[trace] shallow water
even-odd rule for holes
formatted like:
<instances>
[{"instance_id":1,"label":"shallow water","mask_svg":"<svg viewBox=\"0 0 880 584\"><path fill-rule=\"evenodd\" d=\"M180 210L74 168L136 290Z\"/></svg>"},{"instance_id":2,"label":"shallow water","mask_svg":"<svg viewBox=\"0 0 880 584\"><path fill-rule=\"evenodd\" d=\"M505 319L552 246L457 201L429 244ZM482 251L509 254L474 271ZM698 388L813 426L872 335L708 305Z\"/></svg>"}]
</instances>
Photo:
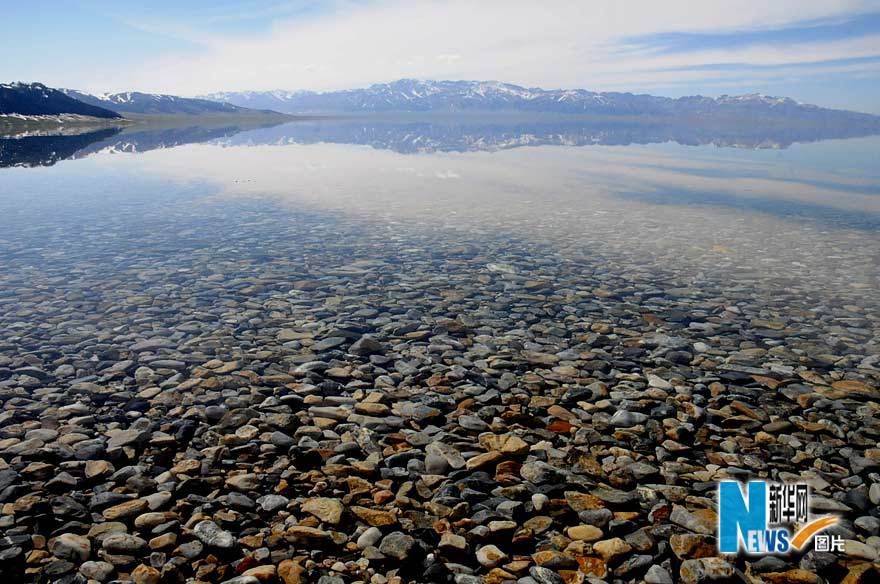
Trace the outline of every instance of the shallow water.
<instances>
[{"instance_id":1,"label":"shallow water","mask_svg":"<svg viewBox=\"0 0 880 584\"><path fill-rule=\"evenodd\" d=\"M461 125L356 121L299 122L260 129L138 128L115 135L102 131L90 140L79 137L71 158L48 167L19 167L0 170L0 245L4 251L3 290L30 281L32 270L69 270L80 264L101 270L92 277L109 279L140 257L165 267L152 275L154 285L192 260L186 256L198 249L206 258L231 262L226 278L235 273L235 254L262 254L283 262L299 249L297 238L318 226L338 225L334 245L347 244L359 257L392 259L409 239L426 256L455 244L498 245L528 264L529 256L569 261L657 288L746 288L755 294L787 299L780 308L820 310L827 304L852 306L876 326L880 246L880 138L860 138L788 145L763 136L750 141L772 148L739 148L714 145L731 141L703 136L703 146L674 143L615 145L619 131L586 132L583 128ZM59 145L34 138L36 157L55 163ZM267 238L261 231L268 226L291 239ZM642 139L676 139L680 130ZM582 137L568 142L587 145L563 146L568 134ZM381 233L379 244L368 241Z\"/></svg>"},{"instance_id":2,"label":"shallow water","mask_svg":"<svg viewBox=\"0 0 880 584\"><path fill-rule=\"evenodd\" d=\"M595 576L621 582L640 582L648 569L686 579L714 546L716 481L757 477L810 483L815 514L839 513L847 549L835 555L787 554L760 569L802 568L830 582L867 571L877 554L870 505L878 501L880 338L880 138L817 141L815 137L669 128L612 128L324 120L264 128L132 128L79 136L0 139L0 433L3 574L69 574L83 566L30 550L41 538L90 533L92 547L71 559L102 558L123 579L137 562L159 566L170 580L225 581L248 566L306 573L305 582L342 572L345 582L452 581L452 573L483 575L492 565L478 555L491 543L518 560L492 570L495 582L527 575L559 583L531 563L553 567L573 583ZM119 528L138 534L131 557L112 552L97 533ZM754 556L724 559L718 571L758 569ZM562 537L583 522L595 545ZM148 509L168 511L169 522L153 527Z\"/></svg>"}]
</instances>

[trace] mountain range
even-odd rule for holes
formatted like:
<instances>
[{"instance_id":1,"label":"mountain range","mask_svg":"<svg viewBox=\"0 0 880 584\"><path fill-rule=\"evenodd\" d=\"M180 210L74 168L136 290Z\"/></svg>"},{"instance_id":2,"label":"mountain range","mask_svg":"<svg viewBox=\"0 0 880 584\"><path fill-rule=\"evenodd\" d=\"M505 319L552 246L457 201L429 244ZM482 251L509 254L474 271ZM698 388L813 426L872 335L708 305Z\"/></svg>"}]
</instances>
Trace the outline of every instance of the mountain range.
<instances>
[{"instance_id":1,"label":"mountain range","mask_svg":"<svg viewBox=\"0 0 880 584\"><path fill-rule=\"evenodd\" d=\"M880 117L861 113L828 109L800 103L785 97L773 97L757 94L717 97L694 96L675 98L616 92L597 92L580 89L547 90L491 81L427 81L404 79L389 83L377 84L365 88L318 93L309 91L225 92L207 94L203 98L253 108L266 108L287 113L345 113L404 112L519 111L606 116L639 116L693 118L789 119L816 124L834 124L844 122L864 123L880 128Z\"/></svg>"},{"instance_id":2,"label":"mountain range","mask_svg":"<svg viewBox=\"0 0 880 584\"><path fill-rule=\"evenodd\" d=\"M39 83L17 83L0 84L0 128L11 123L48 122L111 122L139 116L149 117L182 115L186 116L287 117L277 112L257 110L217 101L160 94L151 94L135 92L95 95L72 89L54 89Z\"/></svg>"},{"instance_id":3,"label":"mountain range","mask_svg":"<svg viewBox=\"0 0 880 584\"><path fill-rule=\"evenodd\" d=\"M56 90L39 83L16 83L0 85L0 126L27 116L85 116L106 121L124 117L180 115L191 116L282 116L276 112L303 114L378 114L407 112L455 115L518 112L533 115L570 115L621 120L683 120L689 123L804 126L845 132L880 133L880 116L802 104L786 97L773 97L757 94L716 97L695 96L676 98L617 92L596 92L580 89L550 90L523 87L507 83L476 81L424 81L405 79L364 88L319 93L310 91L230 92L216 93L197 98L135 92L95 95L71 89Z\"/></svg>"},{"instance_id":4,"label":"mountain range","mask_svg":"<svg viewBox=\"0 0 880 584\"><path fill-rule=\"evenodd\" d=\"M9 84L0 84L0 115L31 116L56 116L61 114L84 116L103 119L118 119L122 117L119 113L99 105L86 103L67 95L61 91L47 87L39 83L11 83Z\"/></svg>"},{"instance_id":5,"label":"mountain range","mask_svg":"<svg viewBox=\"0 0 880 584\"><path fill-rule=\"evenodd\" d=\"M163 94L153 94L134 92L94 95L71 89L60 89L64 94L84 103L113 110L122 114L187 114L191 115L210 114L236 114L253 112L251 108L241 107L220 101L194 98L187 98Z\"/></svg>"}]
</instances>

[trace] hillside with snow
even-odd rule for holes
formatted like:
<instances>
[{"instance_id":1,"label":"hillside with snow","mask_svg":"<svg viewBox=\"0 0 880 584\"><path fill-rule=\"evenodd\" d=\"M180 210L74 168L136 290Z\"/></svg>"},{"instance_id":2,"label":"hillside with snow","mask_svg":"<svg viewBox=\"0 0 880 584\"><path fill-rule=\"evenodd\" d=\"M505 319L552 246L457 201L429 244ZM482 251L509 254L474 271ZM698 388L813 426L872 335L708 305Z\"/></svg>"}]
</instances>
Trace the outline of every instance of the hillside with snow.
<instances>
[{"instance_id":1,"label":"hillside with snow","mask_svg":"<svg viewBox=\"0 0 880 584\"><path fill-rule=\"evenodd\" d=\"M244 107L273 109L287 113L337 113L402 112L519 111L606 116L642 116L663 117L761 119L804 121L814 124L853 122L880 126L880 117L802 104L789 98L754 94L717 97L693 96L673 98L618 92L596 92L583 89L556 89L527 88L507 83L479 81L427 81L405 79L389 83L376 84L366 88L326 92L297 91L223 92L204 95L205 99L234 104Z\"/></svg>"},{"instance_id":2,"label":"hillside with snow","mask_svg":"<svg viewBox=\"0 0 880 584\"><path fill-rule=\"evenodd\" d=\"M91 105L107 108L123 114L163 114L167 115L180 114L196 115L207 114L234 114L251 113L250 109L214 100L187 98L164 94L153 94L137 92L128 92L94 95L71 89L61 89L63 93L70 97Z\"/></svg>"},{"instance_id":3,"label":"hillside with snow","mask_svg":"<svg viewBox=\"0 0 880 584\"><path fill-rule=\"evenodd\" d=\"M18 117L23 119L32 118L37 119L56 116L83 116L91 118L108 119L117 119L123 117L118 113L108 108L93 104L89 104L67 95L63 92L48 87L40 83L17 83L0 84L0 116Z\"/></svg>"}]
</instances>

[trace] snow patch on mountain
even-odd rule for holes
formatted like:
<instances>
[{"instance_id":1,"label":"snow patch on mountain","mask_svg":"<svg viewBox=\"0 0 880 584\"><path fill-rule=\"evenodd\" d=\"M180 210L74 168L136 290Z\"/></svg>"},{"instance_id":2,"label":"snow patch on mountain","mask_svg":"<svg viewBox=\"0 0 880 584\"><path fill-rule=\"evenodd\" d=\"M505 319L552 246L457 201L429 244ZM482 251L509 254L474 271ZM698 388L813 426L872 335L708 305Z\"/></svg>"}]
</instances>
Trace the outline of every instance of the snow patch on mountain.
<instances>
[{"instance_id":1,"label":"snow patch on mountain","mask_svg":"<svg viewBox=\"0 0 880 584\"><path fill-rule=\"evenodd\" d=\"M185 114L242 113L248 111L248 108L225 103L221 100L194 99L165 94L155 94L136 92L106 93L95 95L72 89L61 89L65 94L73 98L84 102L109 108L122 113L135 114Z\"/></svg>"}]
</instances>

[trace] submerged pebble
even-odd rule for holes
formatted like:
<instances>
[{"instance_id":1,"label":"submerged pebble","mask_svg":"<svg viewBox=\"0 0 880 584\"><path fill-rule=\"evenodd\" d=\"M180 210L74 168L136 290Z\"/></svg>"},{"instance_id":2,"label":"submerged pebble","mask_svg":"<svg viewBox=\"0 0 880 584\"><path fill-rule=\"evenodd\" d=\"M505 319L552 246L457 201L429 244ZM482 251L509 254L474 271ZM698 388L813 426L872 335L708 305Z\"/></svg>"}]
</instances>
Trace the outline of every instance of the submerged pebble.
<instances>
[{"instance_id":1,"label":"submerged pebble","mask_svg":"<svg viewBox=\"0 0 880 584\"><path fill-rule=\"evenodd\" d=\"M39 245L24 225L20 245L8 240L0 282L0 570L15 581L299 583L502 582L536 583L726 581L748 572L755 582L797 582L874 581L877 577L880 408L876 301L845 285L818 301L809 286L793 283L769 297L751 275L647 269L634 254L607 259L578 242L547 243L461 231L454 236L414 227L370 225L341 216L273 211L242 204L204 208L200 217L156 218L147 213L138 229L106 217L104 225L82 225L80 239L57 253ZM715 482L753 477L810 483L819 509L843 515L846 551L767 560L715 558Z\"/></svg>"}]
</instances>

